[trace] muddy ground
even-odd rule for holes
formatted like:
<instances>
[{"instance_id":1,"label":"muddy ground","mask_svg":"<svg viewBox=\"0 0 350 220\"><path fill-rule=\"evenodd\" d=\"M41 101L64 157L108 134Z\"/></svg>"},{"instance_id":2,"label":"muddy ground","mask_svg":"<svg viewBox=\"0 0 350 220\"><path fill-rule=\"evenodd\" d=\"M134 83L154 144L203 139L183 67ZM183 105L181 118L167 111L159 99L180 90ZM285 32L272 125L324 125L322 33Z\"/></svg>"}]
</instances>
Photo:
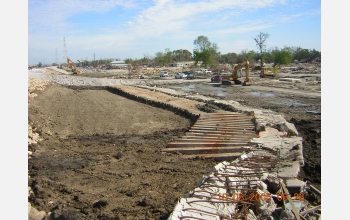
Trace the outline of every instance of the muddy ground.
<instances>
[{"instance_id":1,"label":"muddy ground","mask_svg":"<svg viewBox=\"0 0 350 220\"><path fill-rule=\"evenodd\" d=\"M43 140L36 145L32 144L28 149L34 152L28 161L29 183L33 191L28 199L34 208L47 212L51 212L50 219L167 219L179 198L184 196L195 187L197 183L217 162L213 160L191 159L183 159L177 154L162 154L160 150L173 139L184 134L190 128L192 121L169 111L139 103L111 93L98 87L66 87L51 83L45 90L36 92L38 96L29 100L28 121ZM316 76L303 77L295 75L303 80L303 84L277 83L267 79L254 78L255 86L245 87L239 86L223 87L225 97L204 92L202 94L221 99L232 99L250 107L270 109L284 115L287 120L295 124L303 139L305 164L300 176L301 180L308 181L319 189L321 185L321 117L318 113L321 109L321 97L316 95L320 90L320 77ZM192 86L191 81L183 85ZM206 85L214 86L207 81Z\"/></svg>"}]
</instances>

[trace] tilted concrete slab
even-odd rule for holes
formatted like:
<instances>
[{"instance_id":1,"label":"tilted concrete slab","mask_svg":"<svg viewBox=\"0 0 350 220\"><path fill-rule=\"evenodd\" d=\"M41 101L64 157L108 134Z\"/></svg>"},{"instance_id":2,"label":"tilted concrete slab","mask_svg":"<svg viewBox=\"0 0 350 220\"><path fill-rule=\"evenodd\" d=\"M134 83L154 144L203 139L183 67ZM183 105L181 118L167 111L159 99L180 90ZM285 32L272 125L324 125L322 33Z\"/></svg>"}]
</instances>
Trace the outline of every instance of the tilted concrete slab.
<instances>
[{"instance_id":1,"label":"tilted concrete slab","mask_svg":"<svg viewBox=\"0 0 350 220\"><path fill-rule=\"evenodd\" d=\"M300 171L300 163L298 162L287 162L283 161L278 167L278 175L276 176L283 178L297 178Z\"/></svg>"},{"instance_id":2,"label":"tilted concrete slab","mask_svg":"<svg viewBox=\"0 0 350 220\"><path fill-rule=\"evenodd\" d=\"M303 149L302 141L302 137L293 136L291 137L286 136L285 133L278 131L277 129L268 127L265 131L259 132L259 138L253 138L251 141L252 144L256 144L260 147L274 151L279 153L280 159L285 160L294 161L294 160L298 161L301 166L304 166Z\"/></svg>"}]
</instances>

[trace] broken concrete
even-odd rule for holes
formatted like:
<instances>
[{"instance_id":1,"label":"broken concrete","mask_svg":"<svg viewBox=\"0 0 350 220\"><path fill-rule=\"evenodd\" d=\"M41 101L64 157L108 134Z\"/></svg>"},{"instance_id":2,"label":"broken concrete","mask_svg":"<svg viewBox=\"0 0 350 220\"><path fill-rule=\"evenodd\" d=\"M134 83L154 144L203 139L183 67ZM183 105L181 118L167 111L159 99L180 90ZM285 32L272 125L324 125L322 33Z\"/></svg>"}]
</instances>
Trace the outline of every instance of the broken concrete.
<instances>
[{"instance_id":1,"label":"broken concrete","mask_svg":"<svg viewBox=\"0 0 350 220\"><path fill-rule=\"evenodd\" d=\"M224 161L216 165L211 172L202 178L195 189L188 194L186 198L182 198L175 207L174 210L168 219L171 220L186 218L215 219L228 218L240 219L245 217L249 218L253 217L267 219L275 219L272 215L276 215L275 211L279 207L273 198L277 198L276 191L282 191L283 181L279 176L273 178L279 184L271 188L271 182L268 180L270 172L274 172L274 167L278 165L278 159L274 156L263 156L253 153L243 154L242 156L231 162ZM280 216L293 216L295 206L300 213L302 201L295 197L296 201L291 205L290 200L292 196L288 198L289 202L285 202L284 209ZM305 193L305 188L301 187L297 193ZM296 182L289 181L289 186L293 188ZM251 208L248 214L245 210ZM245 205L245 209L241 209L242 205Z\"/></svg>"}]
</instances>

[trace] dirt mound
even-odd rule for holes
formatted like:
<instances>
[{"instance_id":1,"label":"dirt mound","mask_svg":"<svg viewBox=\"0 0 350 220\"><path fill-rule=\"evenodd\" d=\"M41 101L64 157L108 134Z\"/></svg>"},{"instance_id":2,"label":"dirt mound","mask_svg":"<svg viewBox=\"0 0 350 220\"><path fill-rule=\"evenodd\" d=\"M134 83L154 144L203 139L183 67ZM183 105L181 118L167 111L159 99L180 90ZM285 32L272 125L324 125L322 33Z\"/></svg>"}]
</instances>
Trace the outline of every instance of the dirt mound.
<instances>
[{"instance_id":1,"label":"dirt mound","mask_svg":"<svg viewBox=\"0 0 350 220\"><path fill-rule=\"evenodd\" d=\"M29 121L33 123L36 130L44 140L37 143L37 148L28 162L29 176L29 185L33 191L28 200L36 209L51 213L51 219L166 219L172 211L179 197L183 197L196 186L198 180L217 163L211 160L190 160L182 159L176 154L164 154L160 151L170 141L185 134L190 125L190 120L179 116L171 112L130 100L104 90L73 89L55 85L51 85L46 88L45 92L38 91L38 96L29 103Z\"/></svg>"}]
</instances>

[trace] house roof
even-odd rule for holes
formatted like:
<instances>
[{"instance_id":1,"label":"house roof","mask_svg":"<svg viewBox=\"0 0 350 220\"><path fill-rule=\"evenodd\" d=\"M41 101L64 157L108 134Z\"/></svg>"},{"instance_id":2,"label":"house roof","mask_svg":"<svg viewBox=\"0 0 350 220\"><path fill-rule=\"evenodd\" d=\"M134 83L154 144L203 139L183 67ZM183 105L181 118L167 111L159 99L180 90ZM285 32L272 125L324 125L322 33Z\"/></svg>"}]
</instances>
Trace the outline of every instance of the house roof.
<instances>
[{"instance_id":1,"label":"house roof","mask_svg":"<svg viewBox=\"0 0 350 220\"><path fill-rule=\"evenodd\" d=\"M111 64L125 64L125 62L123 61L112 61Z\"/></svg>"}]
</instances>

